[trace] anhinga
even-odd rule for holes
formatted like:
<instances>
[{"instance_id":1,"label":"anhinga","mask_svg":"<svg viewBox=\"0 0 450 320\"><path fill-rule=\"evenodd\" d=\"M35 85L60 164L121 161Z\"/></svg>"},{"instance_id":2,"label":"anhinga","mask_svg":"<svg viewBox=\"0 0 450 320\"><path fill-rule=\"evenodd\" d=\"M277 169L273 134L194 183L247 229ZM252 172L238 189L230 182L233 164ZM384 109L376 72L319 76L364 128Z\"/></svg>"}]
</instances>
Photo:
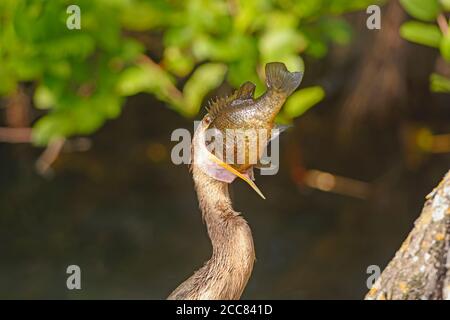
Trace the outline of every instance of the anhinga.
<instances>
[{"instance_id":1,"label":"anhinga","mask_svg":"<svg viewBox=\"0 0 450 320\"><path fill-rule=\"evenodd\" d=\"M266 79L267 91L257 99L253 98L255 85L249 82L242 85L233 95L213 102L208 113L203 119L195 132L192 143L193 155L193 161L191 166L193 178L203 219L206 224L209 237L211 241L213 250L212 257L198 270L171 293L168 299L239 299L242 294L251 274L255 259L255 251L251 231L246 221L238 212L234 211L227 187L237 176L249 183L262 197L261 193L252 180L254 163L250 163L248 156L239 165L226 161L207 149L205 133L208 129L214 130L225 137L224 144L232 149L236 153L235 141L229 139L227 130L252 129L257 131L262 130L274 136L274 119L289 95L299 86L303 74L299 72L289 72L283 63L268 63L266 67ZM248 153L252 147L248 142L248 136L244 150ZM265 146L267 142L258 141ZM261 151L256 154L261 157Z\"/></svg>"}]
</instances>

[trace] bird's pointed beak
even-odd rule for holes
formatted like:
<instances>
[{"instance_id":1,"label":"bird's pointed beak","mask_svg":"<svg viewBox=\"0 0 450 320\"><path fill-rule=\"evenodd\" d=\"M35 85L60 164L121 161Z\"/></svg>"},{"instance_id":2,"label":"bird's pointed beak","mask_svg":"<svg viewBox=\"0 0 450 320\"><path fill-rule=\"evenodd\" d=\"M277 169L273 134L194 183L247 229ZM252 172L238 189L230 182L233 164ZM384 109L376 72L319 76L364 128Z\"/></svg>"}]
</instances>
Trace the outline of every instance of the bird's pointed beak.
<instances>
[{"instance_id":1,"label":"bird's pointed beak","mask_svg":"<svg viewBox=\"0 0 450 320\"><path fill-rule=\"evenodd\" d=\"M232 167L215 156L211 153L209 153L209 158L214 162L223 168L235 175L243 180L252 187L254 191L264 199L266 199L262 192L260 190L256 185L248 176L241 173Z\"/></svg>"}]
</instances>

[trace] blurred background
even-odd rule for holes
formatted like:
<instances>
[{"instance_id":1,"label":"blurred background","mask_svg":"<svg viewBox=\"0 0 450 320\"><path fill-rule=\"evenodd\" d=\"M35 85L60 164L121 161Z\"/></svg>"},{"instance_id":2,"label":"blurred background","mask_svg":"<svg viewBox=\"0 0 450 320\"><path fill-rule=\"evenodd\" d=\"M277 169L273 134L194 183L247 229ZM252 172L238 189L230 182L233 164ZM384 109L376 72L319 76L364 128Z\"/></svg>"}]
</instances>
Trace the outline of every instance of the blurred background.
<instances>
[{"instance_id":1,"label":"blurred background","mask_svg":"<svg viewBox=\"0 0 450 320\"><path fill-rule=\"evenodd\" d=\"M193 130L193 121L205 115L204 105L213 97L226 95L247 80L257 84L257 94L264 92L264 64L281 60L292 70L306 71L301 87L290 97L277 120L294 126L280 138L280 172L274 176L257 176L256 181L268 199L263 200L243 182L234 182L231 189L235 209L242 212L252 228L258 258L243 299L361 299L366 293L367 266L378 265L382 270L411 229L427 195L450 168L450 40L448 0L404 0L400 1L352 0L152 0L76 1L2 0L0 10L0 298L102 299L121 298L163 299L210 256L210 245L199 211L188 166L171 163L171 132L179 127ZM66 289L66 268L73 263L82 269L82 291ZM381 29L368 29L366 22L376 11L365 12L370 5L379 5ZM80 26L77 30L77 8L67 8L75 3L79 8Z\"/></svg>"}]
</instances>

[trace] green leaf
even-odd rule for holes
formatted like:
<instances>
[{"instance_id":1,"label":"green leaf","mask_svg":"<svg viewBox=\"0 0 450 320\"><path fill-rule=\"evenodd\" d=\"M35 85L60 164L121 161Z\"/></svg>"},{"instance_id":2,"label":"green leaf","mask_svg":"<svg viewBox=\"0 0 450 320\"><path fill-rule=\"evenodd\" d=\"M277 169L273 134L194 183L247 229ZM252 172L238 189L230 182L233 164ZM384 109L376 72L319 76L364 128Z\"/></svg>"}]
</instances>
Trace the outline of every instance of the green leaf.
<instances>
[{"instance_id":1,"label":"green leaf","mask_svg":"<svg viewBox=\"0 0 450 320\"><path fill-rule=\"evenodd\" d=\"M442 39L440 45L440 50L441 54L446 61L449 62L450 62L450 33L447 33Z\"/></svg>"},{"instance_id":2,"label":"green leaf","mask_svg":"<svg viewBox=\"0 0 450 320\"><path fill-rule=\"evenodd\" d=\"M238 5L238 9L236 13L236 16L234 20L234 26L236 30L243 33L258 21L261 16L259 13L264 10L264 4L262 1L252 0L248 0L244 1L236 1L236 5Z\"/></svg>"},{"instance_id":3,"label":"green leaf","mask_svg":"<svg viewBox=\"0 0 450 320\"><path fill-rule=\"evenodd\" d=\"M125 96L130 96L144 91L148 89L151 85L152 80L153 76L150 70L144 66L133 66L126 69L121 75L117 84L117 88L119 93Z\"/></svg>"},{"instance_id":4,"label":"green leaf","mask_svg":"<svg viewBox=\"0 0 450 320\"><path fill-rule=\"evenodd\" d=\"M446 11L450 11L450 0L440 0L440 3L444 10Z\"/></svg>"},{"instance_id":5,"label":"green leaf","mask_svg":"<svg viewBox=\"0 0 450 320\"><path fill-rule=\"evenodd\" d=\"M414 21L410 21L403 24L400 29L400 33L403 38L407 40L415 43L424 45L436 48L439 48L442 39L442 35L439 29L436 25L423 23Z\"/></svg>"},{"instance_id":6,"label":"green leaf","mask_svg":"<svg viewBox=\"0 0 450 320\"><path fill-rule=\"evenodd\" d=\"M96 106L96 101L92 101L91 99L85 99L81 100L74 100L74 105L69 108L51 112L40 118L33 127L32 136L33 143L39 145L46 145L55 138L66 137L76 134L80 134L85 135L93 133L96 130L106 121L105 113Z\"/></svg>"},{"instance_id":7,"label":"green leaf","mask_svg":"<svg viewBox=\"0 0 450 320\"><path fill-rule=\"evenodd\" d=\"M325 10L333 14L341 14L351 12L357 10L364 10L370 5L376 4L380 5L387 1L379 0L332 0L334 1L329 1L325 7ZM321 0L320 3L324 3Z\"/></svg>"},{"instance_id":8,"label":"green leaf","mask_svg":"<svg viewBox=\"0 0 450 320\"><path fill-rule=\"evenodd\" d=\"M196 37L192 43L192 55L199 61L208 60L226 62L238 61L244 57L250 57L255 58L257 54L256 38L233 33L230 36L222 37L207 36L203 35Z\"/></svg>"},{"instance_id":9,"label":"green leaf","mask_svg":"<svg viewBox=\"0 0 450 320\"><path fill-rule=\"evenodd\" d=\"M293 8L300 17L301 18L307 18L316 15L320 12L321 9L323 9L320 2L315 0L305 0L303 1L299 1L293 2L294 4L294 8Z\"/></svg>"},{"instance_id":10,"label":"green leaf","mask_svg":"<svg viewBox=\"0 0 450 320\"><path fill-rule=\"evenodd\" d=\"M254 60L250 59L242 59L233 63L228 66L227 75L227 81L234 87L239 87L244 81L250 81L256 85L256 94L257 96L264 91L265 87L262 83L257 73L258 68Z\"/></svg>"},{"instance_id":11,"label":"green leaf","mask_svg":"<svg viewBox=\"0 0 450 320\"><path fill-rule=\"evenodd\" d=\"M42 117L34 124L32 132L32 138L33 144L40 146L44 146L50 141L55 138L64 137L67 133L66 126L67 128L67 121L64 116L59 116L58 114L54 113Z\"/></svg>"},{"instance_id":12,"label":"green leaf","mask_svg":"<svg viewBox=\"0 0 450 320\"><path fill-rule=\"evenodd\" d=\"M304 50L307 46L307 41L303 35L303 34L294 29L284 28L282 29L274 29L270 30L263 35L262 36L259 42L259 49L262 55L270 59L276 56L285 55L294 53L298 53Z\"/></svg>"},{"instance_id":13,"label":"green leaf","mask_svg":"<svg viewBox=\"0 0 450 320\"><path fill-rule=\"evenodd\" d=\"M127 68L120 76L116 87L119 93L124 96L134 95L141 92L146 92L154 94L157 98L170 103L172 107L179 107L181 104L181 97L173 82L171 75L155 63L149 62Z\"/></svg>"},{"instance_id":14,"label":"green leaf","mask_svg":"<svg viewBox=\"0 0 450 320\"><path fill-rule=\"evenodd\" d=\"M306 53L317 59L323 58L328 52L328 48L326 43L323 41L319 39L315 40L310 41L310 42L306 51Z\"/></svg>"},{"instance_id":15,"label":"green leaf","mask_svg":"<svg viewBox=\"0 0 450 320\"><path fill-rule=\"evenodd\" d=\"M13 74L2 65L0 63L0 84L1 82L0 89L0 96L4 95L8 95L14 92L16 88L17 83L17 79L15 79Z\"/></svg>"},{"instance_id":16,"label":"green leaf","mask_svg":"<svg viewBox=\"0 0 450 320\"><path fill-rule=\"evenodd\" d=\"M180 110L185 116L193 116L197 114L201 106L202 100L207 93L221 84L224 78L227 69L226 65L218 63L207 63L198 67L186 83L183 89L183 91L185 102L184 108Z\"/></svg>"},{"instance_id":17,"label":"green leaf","mask_svg":"<svg viewBox=\"0 0 450 320\"><path fill-rule=\"evenodd\" d=\"M55 103L55 99L54 95L49 88L43 85L39 85L36 89L33 98L34 103L37 109L47 109L51 108L54 104Z\"/></svg>"},{"instance_id":18,"label":"green leaf","mask_svg":"<svg viewBox=\"0 0 450 320\"><path fill-rule=\"evenodd\" d=\"M430 77L430 89L434 92L443 92L447 93L450 92L450 79L435 73L433 73Z\"/></svg>"},{"instance_id":19,"label":"green leaf","mask_svg":"<svg viewBox=\"0 0 450 320\"><path fill-rule=\"evenodd\" d=\"M300 116L313 106L320 102L325 96L325 92L322 87L318 86L312 86L314 87L305 88L298 91L293 94L287 101L283 109L283 114L289 118L294 118Z\"/></svg>"},{"instance_id":20,"label":"green leaf","mask_svg":"<svg viewBox=\"0 0 450 320\"><path fill-rule=\"evenodd\" d=\"M438 0L400 0L400 2L406 11L413 17L420 20L427 21L434 21L439 13L440 11L440 6Z\"/></svg>"},{"instance_id":21,"label":"green leaf","mask_svg":"<svg viewBox=\"0 0 450 320\"><path fill-rule=\"evenodd\" d=\"M339 19L334 19L326 18L321 23L321 27L324 31L328 38L334 42L341 45L346 45L351 41L352 35L352 31L350 26L345 20Z\"/></svg>"},{"instance_id":22,"label":"green leaf","mask_svg":"<svg viewBox=\"0 0 450 320\"><path fill-rule=\"evenodd\" d=\"M137 31L144 31L167 24L169 19L168 14L170 11L167 4L164 3L164 1L157 0L152 0L152 3L139 2L133 1L131 5L125 6L125 10L121 13L120 18L122 23L127 29Z\"/></svg>"},{"instance_id":23,"label":"green leaf","mask_svg":"<svg viewBox=\"0 0 450 320\"><path fill-rule=\"evenodd\" d=\"M178 47L173 46L171 47L167 47L164 52L164 65L169 71L178 76L182 77L186 76L191 72L194 67L194 60L189 54L184 52Z\"/></svg>"}]
</instances>

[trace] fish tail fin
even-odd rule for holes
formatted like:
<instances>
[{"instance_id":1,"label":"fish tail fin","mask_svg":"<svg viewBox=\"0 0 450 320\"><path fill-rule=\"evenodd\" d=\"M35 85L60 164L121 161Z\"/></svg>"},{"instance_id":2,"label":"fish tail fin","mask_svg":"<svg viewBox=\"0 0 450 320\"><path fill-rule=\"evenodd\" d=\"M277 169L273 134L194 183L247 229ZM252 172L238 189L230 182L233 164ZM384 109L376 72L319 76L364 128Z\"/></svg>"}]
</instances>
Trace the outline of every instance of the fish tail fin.
<instances>
[{"instance_id":1,"label":"fish tail fin","mask_svg":"<svg viewBox=\"0 0 450 320\"><path fill-rule=\"evenodd\" d=\"M266 83L268 88L284 93L288 96L299 86L303 76L303 72L289 72L284 64L279 62L272 62L265 65L266 79Z\"/></svg>"}]
</instances>

